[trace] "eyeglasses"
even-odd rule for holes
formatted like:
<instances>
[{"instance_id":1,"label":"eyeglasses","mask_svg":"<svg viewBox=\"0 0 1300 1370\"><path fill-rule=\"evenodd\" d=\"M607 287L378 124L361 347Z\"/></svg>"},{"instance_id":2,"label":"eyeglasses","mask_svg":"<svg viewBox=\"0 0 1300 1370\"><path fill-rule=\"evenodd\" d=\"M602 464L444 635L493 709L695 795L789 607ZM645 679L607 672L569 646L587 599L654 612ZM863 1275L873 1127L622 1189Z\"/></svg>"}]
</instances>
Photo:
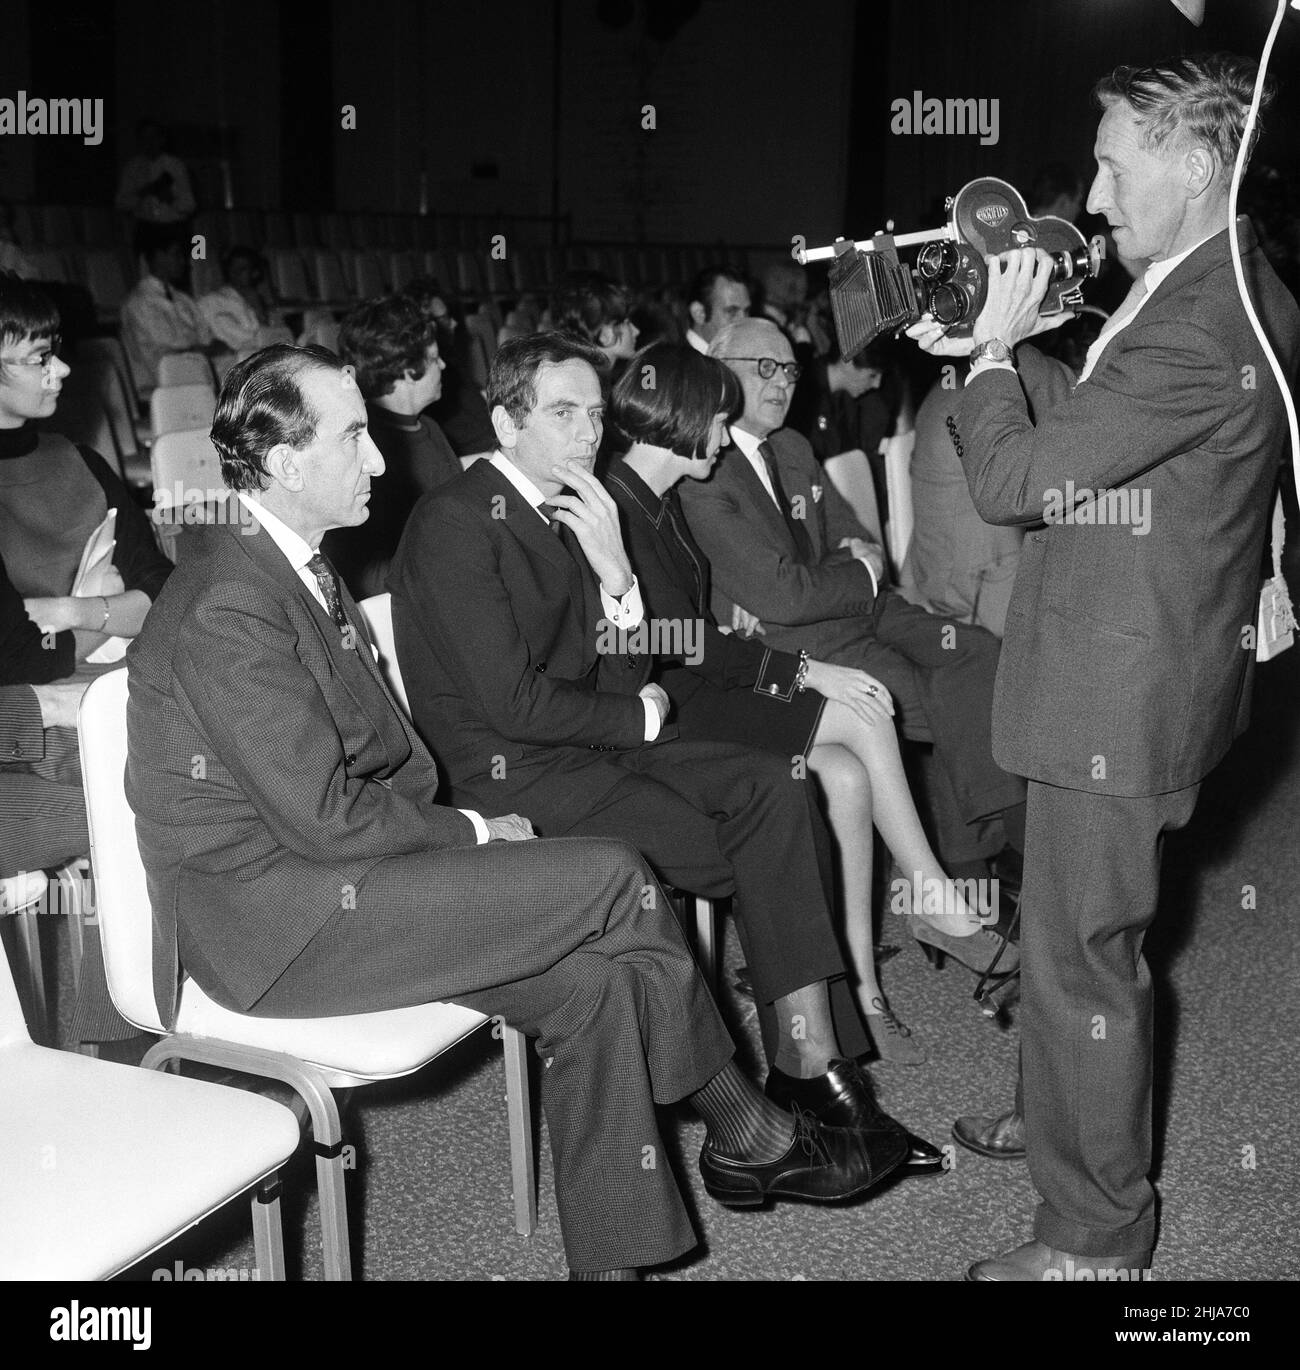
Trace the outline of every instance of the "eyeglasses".
<instances>
[{"instance_id":1,"label":"eyeglasses","mask_svg":"<svg viewBox=\"0 0 1300 1370\"><path fill-rule=\"evenodd\" d=\"M8 357L0 358L5 364L18 368L29 368L34 371L38 369L42 371L49 369L57 358L61 341L57 336L49 340L46 348L24 358L16 358Z\"/></svg>"},{"instance_id":2,"label":"eyeglasses","mask_svg":"<svg viewBox=\"0 0 1300 1370\"><path fill-rule=\"evenodd\" d=\"M756 363L760 378L767 380L772 378L779 367L791 383L798 381L804 369L800 364L793 362L782 363L771 357L719 357L724 361L739 360L752 361Z\"/></svg>"}]
</instances>

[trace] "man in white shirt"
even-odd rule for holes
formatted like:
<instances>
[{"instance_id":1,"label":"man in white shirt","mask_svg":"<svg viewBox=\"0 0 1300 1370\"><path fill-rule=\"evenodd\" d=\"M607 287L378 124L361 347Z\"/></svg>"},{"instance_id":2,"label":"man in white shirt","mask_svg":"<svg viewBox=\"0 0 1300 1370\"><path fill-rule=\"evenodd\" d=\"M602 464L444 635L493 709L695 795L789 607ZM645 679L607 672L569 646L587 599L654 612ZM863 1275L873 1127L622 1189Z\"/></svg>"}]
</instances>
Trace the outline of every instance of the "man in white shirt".
<instances>
[{"instance_id":1,"label":"man in white shirt","mask_svg":"<svg viewBox=\"0 0 1300 1370\"><path fill-rule=\"evenodd\" d=\"M158 363L164 355L198 350L213 354L226 350L225 344L215 340L195 300L180 287L186 277L186 260L182 239L169 235L148 245L144 254L147 272L123 302L121 313L121 336L140 396L147 398L158 385Z\"/></svg>"},{"instance_id":2,"label":"man in white shirt","mask_svg":"<svg viewBox=\"0 0 1300 1370\"><path fill-rule=\"evenodd\" d=\"M751 304L750 292L743 276L726 266L709 266L699 272L692 283L689 294L688 309L691 325L686 334L686 341L699 353L707 353L711 342L721 329L749 315Z\"/></svg>"},{"instance_id":3,"label":"man in white shirt","mask_svg":"<svg viewBox=\"0 0 1300 1370\"><path fill-rule=\"evenodd\" d=\"M198 309L212 337L242 359L275 342L293 342L292 335L284 324L272 319L269 303L264 294L265 271L260 255L250 247L236 246L228 251L222 259L222 268L226 283L222 288L202 296L197 301Z\"/></svg>"}]
</instances>

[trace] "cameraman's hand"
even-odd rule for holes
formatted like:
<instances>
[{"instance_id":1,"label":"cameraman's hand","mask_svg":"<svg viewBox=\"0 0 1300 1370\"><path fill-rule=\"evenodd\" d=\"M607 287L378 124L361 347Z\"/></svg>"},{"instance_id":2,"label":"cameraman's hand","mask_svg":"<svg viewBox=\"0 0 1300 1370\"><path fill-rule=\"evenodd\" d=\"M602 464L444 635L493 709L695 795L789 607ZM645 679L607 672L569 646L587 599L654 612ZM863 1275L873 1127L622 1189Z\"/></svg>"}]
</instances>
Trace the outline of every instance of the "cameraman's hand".
<instances>
[{"instance_id":1,"label":"cameraman's hand","mask_svg":"<svg viewBox=\"0 0 1300 1370\"><path fill-rule=\"evenodd\" d=\"M1051 256L1039 248L1024 248L985 258L988 275L986 301L973 327L972 346L997 338L1013 347L1030 336L1059 327L1074 316L1068 310L1051 316L1041 316L1039 310L1050 284L1053 266Z\"/></svg>"},{"instance_id":2,"label":"cameraman's hand","mask_svg":"<svg viewBox=\"0 0 1300 1370\"><path fill-rule=\"evenodd\" d=\"M490 841L495 840L517 841L533 839L536 837L531 821L517 814L503 816L485 820Z\"/></svg>"}]
</instances>

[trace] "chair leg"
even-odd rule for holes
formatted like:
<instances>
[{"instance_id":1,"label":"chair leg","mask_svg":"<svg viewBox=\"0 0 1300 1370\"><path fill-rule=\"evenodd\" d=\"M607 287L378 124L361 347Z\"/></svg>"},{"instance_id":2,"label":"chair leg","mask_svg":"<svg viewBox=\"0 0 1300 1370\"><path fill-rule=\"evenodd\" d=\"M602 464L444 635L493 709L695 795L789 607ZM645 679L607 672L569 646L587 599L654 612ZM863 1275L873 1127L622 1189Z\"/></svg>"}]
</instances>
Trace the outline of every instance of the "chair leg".
<instances>
[{"instance_id":1,"label":"chair leg","mask_svg":"<svg viewBox=\"0 0 1300 1370\"><path fill-rule=\"evenodd\" d=\"M280 1209L281 1178L278 1170L259 1183L251 1201L252 1218L257 1276L258 1280L283 1282L285 1278L283 1236Z\"/></svg>"},{"instance_id":2,"label":"chair leg","mask_svg":"<svg viewBox=\"0 0 1300 1370\"><path fill-rule=\"evenodd\" d=\"M707 985L712 989L716 987L717 974L716 953L716 909L712 900L697 896L694 901L695 909L696 941L697 960Z\"/></svg>"},{"instance_id":3,"label":"chair leg","mask_svg":"<svg viewBox=\"0 0 1300 1370\"><path fill-rule=\"evenodd\" d=\"M32 1018L30 1028L33 1039L42 1044L53 1040L49 1023L44 970L40 940L40 923L42 900L39 904L19 911L15 916L17 932L28 974L28 985Z\"/></svg>"},{"instance_id":4,"label":"chair leg","mask_svg":"<svg viewBox=\"0 0 1300 1370\"><path fill-rule=\"evenodd\" d=\"M89 866L83 870L81 862L72 862L57 871L60 906L59 910L67 922L71 955L71 967L74 993L80 990L82 964L84 957L84 880L89 879Z\"/></svg>"},{"instance_id":5,"label":"chair leg","mask_svg":"<svg viewBox=\"0 0 1300 1370\"><path fill-rule=\"evenodd\" d=\"M533 1140L533 1125L528 1062L528 1039L521 1031L504 1024L502 1033L507 1094L515 1223L517 1234L530 1237L537 1226L537 1194Z\"/></svg>"},{"instance_id":6,"label":"chair leg","mask_svg":"<svg viewBox=\"0 0 1300 1370\"><path fill-rule=\"evenodd\" d=\"M171 1061L191 1060L277 1079L289 1085L305 1101L311 1116L316 1165L326 1280L348 1281L352 1278L346 1202L343 1146L337 1106L330 1090L321 1077L302 1062L283 1054L229 1045L210 1039L178 1035L160 1040L145 1055L140 1064L145 1069L162 1068Z\"/></svg>"}]
</instances>

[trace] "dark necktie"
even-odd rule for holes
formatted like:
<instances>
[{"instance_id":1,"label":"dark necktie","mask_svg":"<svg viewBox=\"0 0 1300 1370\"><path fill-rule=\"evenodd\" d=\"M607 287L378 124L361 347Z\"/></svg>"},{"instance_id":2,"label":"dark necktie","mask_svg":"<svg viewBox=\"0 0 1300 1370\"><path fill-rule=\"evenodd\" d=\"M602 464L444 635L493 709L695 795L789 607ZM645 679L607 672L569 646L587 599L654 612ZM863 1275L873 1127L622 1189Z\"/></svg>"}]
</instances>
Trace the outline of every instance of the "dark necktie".
<instances>
[{"instance_id":1,"label":"dark necktie","mask_svg":"<svg viewBox=\"0 0 1300 1370\"><path fill-rule=\"evenodd\" d=\"M553 516L554 509L558 507L543 503L536 507L547 518L548 528L574 560L579 560L579 553L580 549L572 530L569 526Z\"/></svg>"},{"instance_id":2,"label":"dark necktie","mask_svg":"<svg viewBox=\"0 0 1300 1370\"><path fill-rule=\"evenodd\" d=\"M317 552L308 560L307 567L313 573L319 586L331 617L337 626L344 628L348 627L349 621L343 608L338 581L332 566L321 553Z\"/></svg>"},{"instance_id":3,"label":"dark necktie","mask_svg":"<svg viewBox=\"0 0 1300 1370\"><path fill-rule=\"evenodd\" d=\"M800 563L806 565L813 560L813 547L804 520L794 518L791 504L782 486L774 454L769 444L765 441L759 444L758 451L765 465L776 501L795 548L797 558Z\"/></svg>"}]
</instances>

